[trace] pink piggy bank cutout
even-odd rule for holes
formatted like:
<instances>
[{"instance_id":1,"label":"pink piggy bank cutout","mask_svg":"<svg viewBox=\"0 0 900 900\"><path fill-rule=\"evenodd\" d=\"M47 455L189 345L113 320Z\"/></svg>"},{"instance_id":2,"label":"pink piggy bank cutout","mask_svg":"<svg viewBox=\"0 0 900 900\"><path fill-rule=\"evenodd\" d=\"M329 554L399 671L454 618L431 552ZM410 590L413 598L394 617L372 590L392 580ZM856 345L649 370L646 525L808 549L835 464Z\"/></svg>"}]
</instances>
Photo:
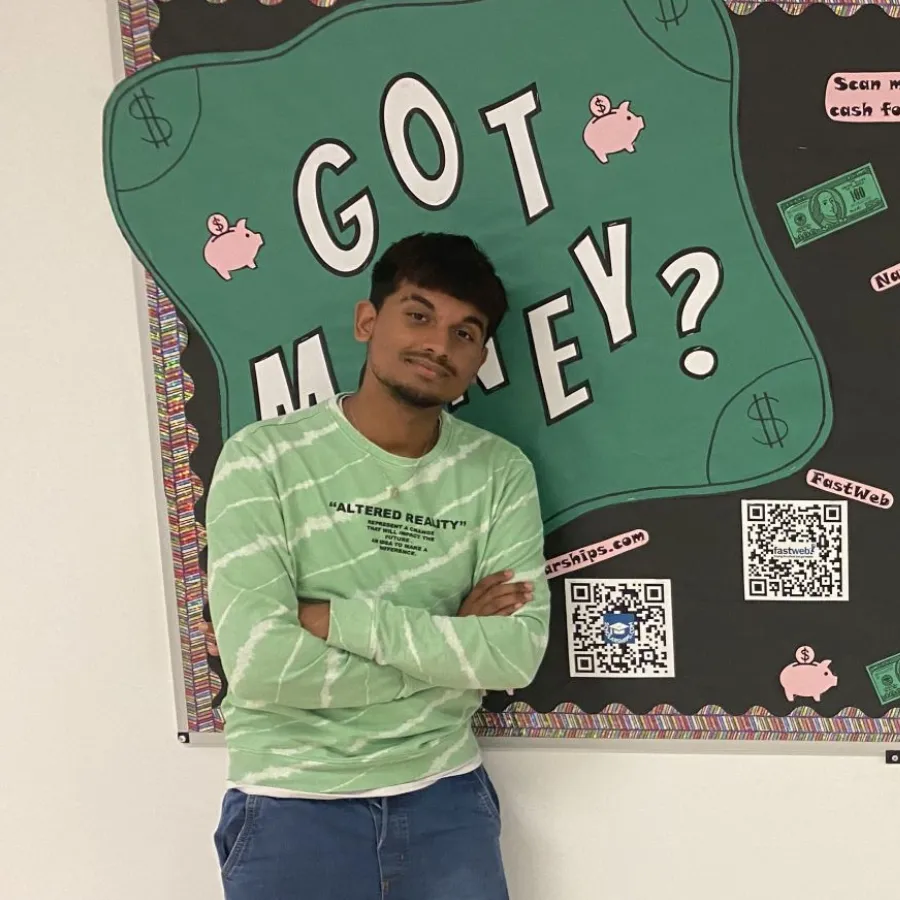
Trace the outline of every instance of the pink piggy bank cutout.
<instances>
[{"instance_id":1,"label":"pink piggy bank cutout","mask_svg":"<svg viewBox=\"0 0 900 900\"><path fill-rule=\"evenodd\" d=\"M256 269L256 254L264 242L262 235L247 228L245 218L239 219L234 226L229 226L227 218L219 214L209 216L207 223L210 236L204 247L203 256L208 265L213 269L225 280L231 280L231 272L245 268Z\"/></svg>"},{"instance_id":2,"label":"pink piggy bank cutout","mask_svg":"<svg viewBox=\"0 0 900 900\"><path fill-rule=\"evenodd\" d=\"M634 153L634 143L645 126L644 119L630 110L630 101L623 101L618 107L613 109L608 98L602 95L595 95L590 102L591 120L584 129L583 141L601 163L606 164L610 154L622 151Z\"/></svg>"},{"instance_id":3,"label":"pink piggy bank cutout","mask_svg":"<svg viewBox=\"0 0 900 900\"><path fill-rule=\"evenodd\" d=\"M822 694L839 683L837 677L830 669L831 659L806 664L795 662L782 669L779 679L788 701L793 701L796 696L811 697L818 702Z\"/></svg>"}]
</instances>

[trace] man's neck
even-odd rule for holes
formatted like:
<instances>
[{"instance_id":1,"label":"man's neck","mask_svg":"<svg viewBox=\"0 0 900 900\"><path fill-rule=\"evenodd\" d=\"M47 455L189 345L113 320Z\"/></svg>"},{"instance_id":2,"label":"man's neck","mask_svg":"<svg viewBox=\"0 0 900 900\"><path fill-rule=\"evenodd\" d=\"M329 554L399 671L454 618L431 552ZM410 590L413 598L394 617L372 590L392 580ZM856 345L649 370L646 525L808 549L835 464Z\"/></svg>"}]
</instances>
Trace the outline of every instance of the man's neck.
<instances>
[{"instance_id":1,"label":"man's neck","mask_svg":"<svg viewBox=\"0 0 900 900\"><path fill-rule=\"evenodd\" d=\"M379 385L373 387L369 377L358 391L346 397L344 401L344 412L351 424L366 438L388 452L400 456L415 458L426 454L436 444L441 408L418 409L405 404L393 397Z\"/></svg>"}]
</instances>

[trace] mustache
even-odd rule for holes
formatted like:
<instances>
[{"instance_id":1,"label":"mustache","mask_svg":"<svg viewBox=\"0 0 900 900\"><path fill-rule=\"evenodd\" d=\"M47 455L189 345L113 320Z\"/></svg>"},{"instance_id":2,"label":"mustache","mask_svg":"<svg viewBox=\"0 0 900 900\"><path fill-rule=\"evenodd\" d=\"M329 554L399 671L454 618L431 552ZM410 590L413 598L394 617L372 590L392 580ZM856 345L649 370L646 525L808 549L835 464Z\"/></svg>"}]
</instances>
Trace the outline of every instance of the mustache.
<instances>
[{"instance_id":1,"label":"mustache","mask_svg":"<svg viewBox=\"0 0 900 900\"><path fill-rule=\"evenodd\" d=\"M413 361L423 361L442 370L451 375L456 375L456 371L448 360L439 359L426 354L406 354L405 359Z\"/></svg>"}]
</instances>

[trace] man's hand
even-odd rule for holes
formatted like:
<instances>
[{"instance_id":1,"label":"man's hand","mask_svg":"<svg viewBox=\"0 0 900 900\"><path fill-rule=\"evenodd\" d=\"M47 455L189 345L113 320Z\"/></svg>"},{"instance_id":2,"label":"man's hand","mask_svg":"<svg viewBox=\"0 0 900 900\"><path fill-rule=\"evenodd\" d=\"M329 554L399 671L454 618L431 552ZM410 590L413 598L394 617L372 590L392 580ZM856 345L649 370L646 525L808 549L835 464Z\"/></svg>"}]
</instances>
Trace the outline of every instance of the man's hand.
<instances>
[{"instance_id":1,"label":"man's hand","mask_svg":"<svg viewBox=\"0 0 900 900\"><path fill-rule=\"evenodd\" d=\"M315 636L323 640L327 640L330 624L330 604L326 602L309 603L301 601L298 604L298 616L302 627Z\"/></svg>"},{"instance_id":2,"label":"man's hand","mask_svg":"<svg viewBox=\"0 0 900 900\"><path fill-rule=\"evenodd\" d=\"M510 615L522 607L533 598L533 585L529 582L510 582L513 572L507 570L484 577L476 586L460 606L459 616L477 616Z\"/></svg>"},{"instance_id":3,"label":"man's hand","mask_svg":"<svg viewBox=\"0 0 900 900\"><path fill-rule=\"evenodd\" d=\"M214 630L211 623L202 620L199 626L200 631L204 636L205 644L207 652L210 656L219 656L219 652L215 635Z\"/></svg>"}]
</instances>

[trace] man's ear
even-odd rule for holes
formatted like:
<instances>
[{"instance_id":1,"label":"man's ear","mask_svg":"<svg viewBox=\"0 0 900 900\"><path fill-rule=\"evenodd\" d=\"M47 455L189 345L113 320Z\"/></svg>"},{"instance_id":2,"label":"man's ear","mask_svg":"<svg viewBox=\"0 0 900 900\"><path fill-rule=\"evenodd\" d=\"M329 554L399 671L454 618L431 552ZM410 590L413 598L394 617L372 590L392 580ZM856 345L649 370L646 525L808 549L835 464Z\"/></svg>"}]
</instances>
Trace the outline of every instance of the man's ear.
<instances>
[{"instance_id":1,"label":"man's ear","mask_svg":"<svg viewBox=\"0 0 900 900\"><path fill-rule=\"evenodd\" d=\"M370 301L367 299L358 302L355 307L354 328L354 337L358 342L368 343L372 336L377 316L377 311Z\"/></svg>"}]
</instances>

